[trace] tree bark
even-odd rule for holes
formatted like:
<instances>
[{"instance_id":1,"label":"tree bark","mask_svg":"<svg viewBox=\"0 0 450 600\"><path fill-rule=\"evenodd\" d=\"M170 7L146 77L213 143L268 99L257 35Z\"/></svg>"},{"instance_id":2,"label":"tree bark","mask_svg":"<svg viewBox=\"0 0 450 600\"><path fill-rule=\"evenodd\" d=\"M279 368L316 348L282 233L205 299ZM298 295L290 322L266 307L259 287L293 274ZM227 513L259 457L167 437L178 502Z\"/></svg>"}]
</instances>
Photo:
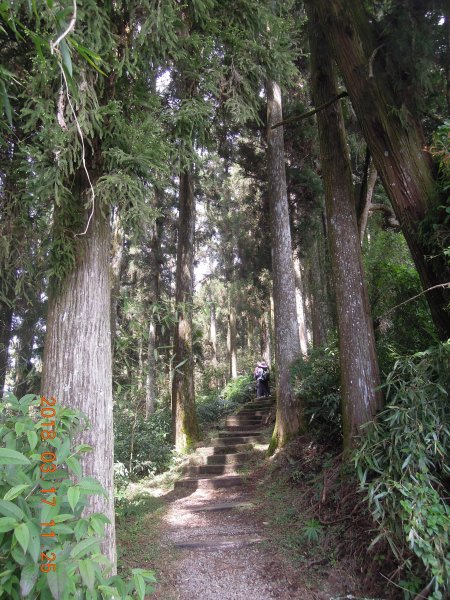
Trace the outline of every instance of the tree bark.
<instances>
[{"instance_id":1,"label":"tree bark","mask_svg":"<svg viewBox=\"0 0 450 600\"><path fill-rule=\"evenodd\" d=\"M282 127L271 129L272 125L282 120L282 104L280 87L277 83L270 81L266 85L267 97L267 159L271 230L275 342L275 356L277 372L276 385L277 402L275 427L270 447L271 451L286 444L302 427L302 417L293 392L290 375L290 365L300 353L300 345L295 298L295 282L287 195L284 150L284 136Z\"/></svg>"},{"instance_id":2,"label":"tree bark","mask_svg":"<svg viewBox=\"0 0 450 600\"><path fill-rule=\"evenodd\" d=\"M382 61L382 49L375 39L361 0L317 0L316 7L325 35L340 68L347 90L375 164L407 242L420 277L424 289L450 281L450 268L446 263L442 250L431 242L431 234L426 241L420 233L420 224L429 213L438 214L439 199L437 190L435 169L430 156L425 150L425 145L420 125L396 96L387 73L380 65ZM426 294L433 320L441 337L445 339L450 335L450 314L447 309L450 295L448 290L442 288Z\"/></svg>"},{"instance_id":3,"label":"tree bark","mask_svg":"<svg viewBox=\"0 0 450 600\"><path fill-rule=\"evenodd\" d=\"M194 368L192 330L193 275L195 220L195 202L193 184L193 175L191 170L187 169L180 174L180 195L176 279L176 294L175 298L178 315L178 321L175 327L174 338L174 372L172 386L172 410L173 432L175 446L178 451L183 451L191 447L199 437L199 432L195 405Z\"/></svg>"},{"instance_id":4,"label":"tree bark","mask_svg":"<svg viewBox=\"0 0 450 600\"><path fill-rule=\"evenodd\" d=\"M232 297L230 294L229 301L229 312L228 316L229 330L229 371L231 379L237 379L237 345L236 338L237 340L236 325L236 308Z\"/></svg>"},{"instance_id":5,"label":"tree bark","mask_svg":"<svg viewBox=\"0 0 450 600\"><path fill-rule=\"evenodd\" d=\"M337 308L341 373L341 387L344 448L350 448L361 433L360 426L373 419L381 404L381 394L375 390L380 383L379 378L372 321L364 278L350 162L346 141L341 106L336 103L317 114L322 171L324 181L327 228ZM310 22L310 41L312 84L312 96L315 105L320 105L336 95L337 90L333 66L327 43L318 19L318 14L313 3L307 5Z\"/></svg>"},{"instance_id":6,"label":"tree bark","mask_svg":"<svg viewBox=\"0 0 450 600\"><path fill-rule=\"evenodd\" d=\"M43 396L55 396L60 405L84 411L90 422L90 428L80 433L76 441L92 445L93 451L85 454L81 460L83 475L97 478L106 490L107 498L96 494L90 498L90 511L105 513L112 523L106 526L106 535L102 550L115 565L116 559L113 472L113 428L112 375L110 327L110 223L107 207L96 205L93 217L86 234L77 238L77 255L76 264L59 287L51 290L50 296L43 364L42 391ZM85 199L80 193L78 198L74 197L74 202L83 207ZM58 221L59 211L55 212L55 225Z\"/></svg>"}]
</instances>

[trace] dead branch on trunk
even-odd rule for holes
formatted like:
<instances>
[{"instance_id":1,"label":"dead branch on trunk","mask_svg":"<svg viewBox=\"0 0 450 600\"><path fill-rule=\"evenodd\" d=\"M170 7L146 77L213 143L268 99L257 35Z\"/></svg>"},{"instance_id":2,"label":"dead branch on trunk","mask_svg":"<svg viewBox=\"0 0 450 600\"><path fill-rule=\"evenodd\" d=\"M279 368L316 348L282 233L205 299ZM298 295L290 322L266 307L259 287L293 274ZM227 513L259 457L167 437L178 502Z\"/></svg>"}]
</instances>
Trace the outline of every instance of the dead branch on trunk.
<instances>
[{"instance_id":1,"label":"dead branch on trunk","mask_svg":"<svg viewBox=\"0 0 450 600\"><path fill-rule=\"evenodd\" d=\"M284 125L289 124L296 121L304 119L313 115L326 108L335 102L340 99L348 96L348 93L346 91L342 91L335 97L329 101L323 104L316 108L301 114L279 122L274 124L270 129L274 129Z\"/></svg>"}]
</instances>

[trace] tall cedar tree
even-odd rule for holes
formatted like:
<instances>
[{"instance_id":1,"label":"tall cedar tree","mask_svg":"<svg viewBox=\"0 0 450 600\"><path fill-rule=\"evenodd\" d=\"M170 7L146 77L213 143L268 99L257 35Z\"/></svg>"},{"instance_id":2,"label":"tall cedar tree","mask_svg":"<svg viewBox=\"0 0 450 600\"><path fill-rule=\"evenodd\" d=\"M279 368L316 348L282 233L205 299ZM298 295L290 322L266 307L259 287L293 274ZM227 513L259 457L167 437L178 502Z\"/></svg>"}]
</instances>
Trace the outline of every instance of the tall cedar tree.
<instances>
[{"instance_id":1,"label":"tall cedar tree","mask_svg":"<svg viewBox=\"0 0 450 600\"><path fill-rule=\"evenodd\" d=\"M174 338L174 361L175 367L172 386L172 412L173 434L176 449L180 451L187 449L199 438L199 430L197 420L195 404L193 343L192 326L194 263L195 207L194 185L192 167L188 167L181 173L180 180L178 238L176 272L176 295L175 300L178 313L178 321L175 327Z\"/></svg>"},{"instance_id":2,"label":"tall cedar tree","mask_svg":"<svg viewBox=\"0 0 450 600\"><path fill-rule=\"evenodd\" d=\"M381 394L375 389L380 385L372 321L362 263L359 232L357 225L354 193L350 160L346 143L341 104L337 102L318 112L317 118L319 131L320 154L325 193L326 220L336 300L340 356L343 431L345 448L351 447L360 433L360 426L372 419L381 405ZM337 95L336 79L328 46L319 22L314 4L308 3L313 103L318 107Z\"/></svg>"},{"instance_id":3,"label":"tall cedar tree","mask_svg":"<svg viewBox=\"0 0 450 600\"><path fill-rule=\"evenodd\" d=\"M114 564L116 559L113 472L113 459L112 370L110 316L110 233L109 212L106 207L97 204L89 227L86 234L77 238L77 261L60 286L53 287L49 299L42 381L42 394L48 397L55 396L59 404L84 411L92 426L81 432L77 441L94 447L82 462L83 475L97 478L106 491L107 497L100 495L91 496L90 508L94 512L103 512L112 524L107 525L103 551ZM73 190L74 201L82 213L88 213L84 208L89 192L88 182L79 174L79 190ZM59 211L55 211L55 227L61 227Z\"/></svg>"},{"instance_id":4,"label":"tall cedar tree","mask_svg":"<svg viewBox=\"0 0 450 600\"><path fill-rule=\"evenodd\" d=\"M374 30L370 25L361 0L317 0L316 4L319 17L328 42L333 52L345 82L348 93L361 126L372 156L407 242L424 288L427 289L450 281L450 268L441 249L424 237L420 230L421 222L427 217L438 214L439 201L436 182L436 174L430 155L426 150L421 125L398 98L383 63L383 42L376 38ZM433 320L442 338L446 339L450 334L449 292L442 287L426 294Z\"/></svg>"},{"instance_id":5,"label":"tall cedar tree","mask_svg":"<svg viewBox=\"0 0 450 600\"><path fill-rule=\"evenodd\" d=\"M274 311L275 357L277 371L276 393L277 395L276 422L271 444L271 450L284 445L301 427L302 419L296 404L290 376L290 365L300 353L300 343L295 298L295 278L292 251L286 181L284 150L284 138L282 126L272 130L272 125L282 120L282 103L280 86L275 82L270 80L266 85L267 95L267 161L271 230Z\"/></svg>"}]
</instances>

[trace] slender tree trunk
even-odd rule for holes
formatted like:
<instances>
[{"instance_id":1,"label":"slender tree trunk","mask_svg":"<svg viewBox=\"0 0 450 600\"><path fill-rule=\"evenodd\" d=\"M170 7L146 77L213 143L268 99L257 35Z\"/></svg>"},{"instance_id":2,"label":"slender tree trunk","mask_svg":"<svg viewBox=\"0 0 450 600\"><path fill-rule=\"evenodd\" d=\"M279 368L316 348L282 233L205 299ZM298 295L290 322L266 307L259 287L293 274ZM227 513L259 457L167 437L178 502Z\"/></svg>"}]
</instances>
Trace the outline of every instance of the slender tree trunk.
<instances>
[{"instance_id":1,"label":"slender tree trunk","mask_svg":"<svg viewBox=\"0 0 450 600\"><path fill-rule=\"evenodd\" d=\"M156 397L157 393L156 386L157 352L157 337L156 324L153 309L155 303L159 301L160 297L160 243L158 227L158 223L156 221L152 226L150 243L149 266L150 277L149 312L147 358L146 391L145 413L147 418L156 410ZM156 207L162 206L162 190L159 188L155 188L155 201Z\"/></svg>"},{"instance_id":2,"label":"slender tree trunk","mask_svg":"<svg viewBox=\"0 0 450 600\"><path fill-rule=\"evenodd\" d=\"M99 480L107 493L107 498L96 494L90 498L90 511L105 513L112 523L106 526L106 536L103 546L103 551L115 565L116 559L113 473L113 427L112 376L110 326L110 223L107 207L97 205L87 233L77 238L77 262L58 289L52 289L50 296L43 364L42 391L43 396L56 396L58 404L83 411L90 421L90 428L80 433L76 441L92 445L93 451L84 455L82 461L83 476L91 476ZM80 197L73 199L82 207L86 198ZM58 226L59 211L55 215L55 225Z\"/></svg>"},{"instance_id":3,"label":"slender tree trunk","mask_svg":"<svg viewBox=\"0 0 450 600\"><path fill-rule=\"evenodd\" d=\"M175 369L172 386L172 413L174 442L177 451L183 451L191 447L199 437L199 432L195 404L194 369L192 329L193 275L195 220L195 202L193 184L193 176L191 170L186 170L180 174L180 200L176 276L176 303L178 314L178 322L175 328L174 337L174 365Z\"/></svg>"},{"instance_id":4,"label":"slender tree trunk","mask_svg":"<svg viewBox=\"0 0 450 600\"><path fill-rule=\"evenodd\" d=\"M372 202L373 193L377 179L378 173L372 161L371 163L367 180L367 186L364 205L362 209L358 223L358 227L360 236L361 245L363 245L365 232L367 226L368 218Z\"/></svg>"},{"instance_id":5,"label":"slender tree trunk","mask_svg":"<svg viewBox=\"0 0 450 600\"><path fill-rule=\"evenodd\" d=\"M309 283L311 316L312 344L315 349L326 344L327 338L327 331L330 324L328 298L326 283L326 268L324 252L324 248L322 248L322 236L318 237L311 244L310 254Z\"/></svg>"},{"instance_id":6,"label":"slender tree trunk","mask_svg":"<svg viewBox=\"0 0 450 600\"><path fill-rule=\"evenodd\" d=\"M33 344L36 321L35 307L28 308L23 316L23 322L17 335L18 341L16 352L15 380L14 395L19 398L28 393L32 392L28 377L32 369L32 362ZM38 302L36 297L35 302Z\"/></svg>"},{"instance_id":7,"label":"slender tree trunk","mask_svg":"<svg viewBox=\"0 0 450 600\"><path fill-rule=\"evenodd\" d=\"M123 230L120 221L118 208L116 208L113 215L111 261L111 305L110 314L111 326L111 341L112 353L114 353L114 348L117 326L117 318L118 304L120 297L120 279L123 260Z\"/></svg>"},{"instance_id":8,"label":"slender tree trunk","mask_svg":"<svg viewBox=\"0 0 450 600\"><path fill-rule=\"evenodd\" d=\"M210 333L211 355L211 360L213 368L217 368L217 344L216 321L216 309L215 305L212 301L210 304Z\"/></svg>"},{"instance_id":9,"label":"slender tree trunk","mask_svg":"<svg viewBox=\"0 0 450 600\"><path fill-rule=\"evenodd\" d=\"M360 426L373 419L377 410L381 407L381 394L375 390L380 385L371 316L364 276L356 217L355 202L350 161L347 148L341 107L338 102L317 113L322 171L324 180L327 228L336 297L340 355L342 408L344 447L349 448L360 433ZM337 95L334 70L326 40L319 23L314 5L311 1L307 6L310 23L310 41L313 102L317 107Z\"/></svg>"},{"instance_id":10,"label":"slender tree trunk","mask_svg":"<svg viewBox=\"0 0 450 600\"><path fill-rule=\"evenodd\" d=\"M431 233L425 241L419 231L421 223L427 215L438 212L439 199L437 190L435 169L430 156L426 151L421 127L396 96L387 74L381 65L383 48L376 42L361 0L317 0L316 8L328 42L334 53L374 162L406 239L424 289L450 281L450 269L441 248L431 240ZM450 296L449 291L440 288L426 294L433 320L442 338L446 339L450 334L450 314L447 309Z\"/></svg>"},{"instance_id":11,"label":"slender tree trunk","mask_svg":"<svg viewBox=\"0 0 450 600\"><path fill-rule=\"evenodd\" d=\"M301 269L300 260L297 256L294 260L295 285L296 289L296 300L297 318L299 330L300 349L302 354L306 355L308 346L307 335L306 319L304 295L304 286Z\"/></svg>"},{"instance_id":12,"label":"slender tree trunk","mask_svg":"<svg viewBox=\"0 0 450 600\"><path fill-rule=\"evenodd\" d=\"M270 314L268 310L265 310L262 314L260 318L260 353L263 360L265 360L268 365L271 365L272 361L271 345L270 334Z\"/></svg>"},{"instance_id":13,"label":"slender tree trunk","mask_svg":"<svg viewBox=\"0 0 450 600\"><path fill-rule=\"evenodd\" d=\"M228 317L229 327L229 363L230 375L231 379L237 378L237 362L236 323L236 308L232 298L230 298L229 311Z\"/></svg>"},{"instance_id":14,"label":"slender tree trunk","mask_svg":"<svg viewBox=\"0 0 450 600\"><path fill-rule=\"evenodd\" d=\"M0 302L1 313L0 314L0 399L2 398L5 385L6 376L9 364L9 347L12 334L11 327L12 329L12 323L13 311L12 304L4 302Z\"/></svg>"},{"instance_id":15,"label":"slender tree trunk","mask_svg":"<svg viewBox=\"0 0 450 600\"><path fill-rule=\"evenodd\" d=\"M302 425L302 417L293 392L290 375L290 365L300 353L300 344L295 299L295 278L293 262L286 183L284 152L284 137L282 128L271 129L272 125L282 120L282 104L280 86L272 81L267 83L267 158L271 226L273 291L274 310L275 356L277 372L276 388L277 398L276 423L270 447L271 451L282 446L299 431Z\"/></svg>"},{"instance_id":16,"label":"slender tree trunk","mask_svg":"<svg viewBox=\"0 0 450 600\"><path fill-rule=\"evenodd\" d=\"M444 23L446 38L446 49L444 61L445 63L446 89L447 116L450 116L450 2L447 0L444 2L445 10L445 23Z\"/></svg>"}]
</instances>

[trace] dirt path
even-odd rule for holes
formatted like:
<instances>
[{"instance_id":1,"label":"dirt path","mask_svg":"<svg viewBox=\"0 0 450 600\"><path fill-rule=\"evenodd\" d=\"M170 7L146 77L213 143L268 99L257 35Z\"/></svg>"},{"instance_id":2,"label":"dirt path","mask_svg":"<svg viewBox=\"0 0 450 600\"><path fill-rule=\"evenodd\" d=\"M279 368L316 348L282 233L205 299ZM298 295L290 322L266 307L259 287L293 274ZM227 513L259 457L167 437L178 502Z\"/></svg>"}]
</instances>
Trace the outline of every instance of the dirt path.
<instances>
[{"instance_id":1,"label":"dirt path","mask_svg":"<svg viewBox=\"0 0 450 600\"><path fill-rule=\"evenodd\" d=\"M263 523L258 522L250 486L237 470L248 461L253 445L261 441L262 425L266 414L270 407L270 402L249 403L237 416L228 417L225 429L210 447L199 449L194 458L194 465L189 468L185 478L178 482L177 487L183 496L171 502L164 518L163 542L177 551L160 572L161 587L156 592L157 600L261 600L307 598L294 589L283 569L270 551L270 541L266 537Z\"/></svg>"}]
</instances>

